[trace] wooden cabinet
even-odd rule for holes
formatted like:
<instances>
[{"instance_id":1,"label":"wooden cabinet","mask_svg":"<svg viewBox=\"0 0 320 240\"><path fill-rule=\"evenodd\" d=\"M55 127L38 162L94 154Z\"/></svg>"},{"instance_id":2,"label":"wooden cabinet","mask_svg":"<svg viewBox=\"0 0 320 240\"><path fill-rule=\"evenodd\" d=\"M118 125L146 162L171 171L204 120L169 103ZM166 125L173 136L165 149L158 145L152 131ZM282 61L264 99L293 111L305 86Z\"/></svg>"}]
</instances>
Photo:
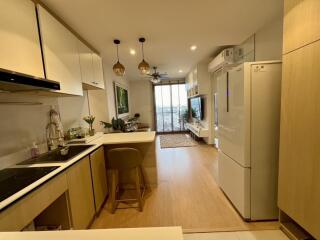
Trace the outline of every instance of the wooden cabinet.
<instances>
[{"instance_id":1,"label":"wooden cabinet","mask_svg":"<svg viewBox=\"0 0 320 240\"><path fill-rule=\"evenodd\" d=\"M319 93L320 85L320 68L318 67L320 60L320 41L319 41L287 54L283 56L282 103L281 115L280 148L279 175L279 188L278 201L280 209L288 215L309 232L318 240L320 236L320 166L319 162L320 150L319 146L320 132L318 125L320 121L320 97Z\"/></svg>"},{"instance_id":2,"label":"wooden cabinet","mask_svg":"<svg viewBox=\"0 0 320 240\"><path fill-rule=\"evenodd\" d=\"M17 202L11 206L0 213L0 231L20 231L25 227L51 204L65 192L66 192L68 188L65 174L61 174L54 178L37 189L33 191Z\"/></svg>"},{"instance_id":3,"label":"wooden cabinet","mask_svg":"<svg viewBox=\"0 0 320 240\"><path fill-rule=\"evenodd\" d=\"M70 207L71 211L72 223L74 229L86 229L89 225L95 214L93 193L91 177L89 157L86 157L78 162L70 168L67 172L67 178L69 191Z\"/></svg>"},{"instance_id":4,"label":"wooden cabinet","mask_svg":"<svg viewBox=\"0 0 320 240\"><path fill-rule=\"evenodd\" d=\"M95 205L96 211L97 213L100 209L108 193L107 178L105 162L104 151L104 147L100 147L99 149L94 152L90 155L90 159L92 178L93 188L95 200Z\"/></svg>"},{"instance_id":5,"label":"wooden cabinet","mask_svg":"<svg viewBox=\"0 0 320 240\"><path fill-rule=\"evenodd\" d=\"M93 71L94 83L98 88L103 89L104 89L104 82L103 69L102 58L98 55L95 53L94 52L92 56L93 66Z\"/></svg>"},{"instance_id":6,"label":"wooden cabinet","mask_svg":"<svg viewBox=\"0 0 320 240\"><path fill-rule=\"evenodd\" d=\"M60 82L61 90L57 92L73 95L83 95L81 76L80 62L77 45L79 40L63 25L56 19L45 9L41 6L37 5L38 9L39 25L42 43L44 59L45 72L48 79Z\"/></svg>"},{"instance_id":7,"label":"wooden cabinet","mask_svg":"<svg viewBox=\"0 0 320 240\"><path fill-rule=\"evenodd\" d=\"M75 229L86 229L90 224L94 217L95 213L99 211L108 193L107 179L104 152L104 147L101 147L88 156L80 160L68 168L65 172L61 173L37 189L30 193L20 200L0 213L0 231L20 231L41 214L41 221L50 214L57 221L61 220L58 216L66 215L68 222L63 225L69 226L69 215L71 220L71 226ZM69 199L68 208L61 210L67 212L59 212L59 214L54 214L55 209L51 208L48 214L48 208L54 202L61 197L65 193L66 193L58 204L60 209L62 200ZM63 223L57 222L58 225ZM46 214L43 213L46 209Z\"/></svg>"},{"instance_id":8,"label":"wooden cabinet","mask_svg":"<svg viewBox=\"0 0 320 240\"><path fill-rule=\"evenodd\" d=\"M284 36L283 53L287 53L320 39L320 0L284 0Z\"/></svg>"},{"instance_id":9,"label":"wooden cabinet","mask_svg":"<svg viewBox=\"0 0 320 240\"><path fill-rule=\"evenodd\" d=\"M0 1L0 37L1 41L0 48L0 68L26 74L42 78L44 77L40 43L39 39L35 6L33 2L29 0L12 0L8 1Z\"/></svg>"}]
</instances>

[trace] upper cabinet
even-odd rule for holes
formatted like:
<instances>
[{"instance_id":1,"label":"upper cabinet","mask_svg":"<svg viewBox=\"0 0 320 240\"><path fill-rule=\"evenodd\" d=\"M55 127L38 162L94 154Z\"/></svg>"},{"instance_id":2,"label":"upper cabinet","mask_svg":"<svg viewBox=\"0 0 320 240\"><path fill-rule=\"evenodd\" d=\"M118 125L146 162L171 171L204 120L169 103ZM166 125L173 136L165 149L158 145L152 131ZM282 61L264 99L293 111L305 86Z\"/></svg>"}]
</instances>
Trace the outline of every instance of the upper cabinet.
<instances>
[{"instance_id":1,"label":"upper cabinet","mask_svg":"<svg viewBox=\"0 0 320 240\"><path fill-rule=\"evenodd\" d=\"M81 75L80 62L78 50L78 39L63 25L56 19L45 9L42 6L38 5L38 10L39 24L43 51L46 76L48 79L60 82L60 86L61 88L60 93L75 95L83 95Z\"/></svg>"},{"instance_id":2,"label":"upper cabinet","mask_svg":"<svg viewBox=\"0 0 320 240\"><path fill-rule=\"evenodd\" d=\"M205 95L209 93L210 81L210 76L208 72L208 67L207 69L208 63L206 62L201 62L196 65L188 74L186 78L186 85L187 95L189 98L194 97L200 95Z\"/></svg>"},{"instance_id":3,"label":"upper cabinet","mask_svg":"<svg viewBox=\"0 0 320 240\"><path fill-rule=\"evenodd\" d=\"M86 45L79 40L78 41L78 49L80 58L80 62L82 79L82 83L84 83L90 85L94 85L93 82L94 82L93 73L93 69L92 52Z\"/></svg>"},{"instance_id":4,"label":"upper cabinet","mask_svg":"<svg viewBox=\"0 0 320 240\"><path fill-rule=\"evenodd\" d=\"M94 53L93 54L93 68L94 84L99 88L104 89L104 80L103 69L102 58L98 55Z\"/></svg>"},{"instance_id":5,"label":"upper cabinet","mask_svg":"<svg viewBox=\"0 0 320 240\"><path fill-rule=\"evenodd\" d=\"M34 3L29 0L14 0L6 1L0 1L0 37L1 41L0 48L0 68L34 76L42 78L44 77L44 75L39 37L37 23L36 12Z\"/></svg>"},{"instance_id":6,"label":"upper cabinet","mask_svg":"<svg viewBox=\"0 0 320 240\"><path fill-rule=\"evenodd\" d=\"M86 89L104 89L103 71L102 66L102 61L100 57L92 51L92 50L79 40L78 41L78 49L80 57L80 62L82 78L83 87Z\"/></svg>"},{"instance_id":7,"label":"upper cabinet","mask_svg":"<svg viewBox=\"0 0 320 240\"><path fill-rule=\"evenodd\" d=\"M287 53L320 39L320 1L318 0L284 0L284 33L283 54Z\"/></svg>"}]
</instances>

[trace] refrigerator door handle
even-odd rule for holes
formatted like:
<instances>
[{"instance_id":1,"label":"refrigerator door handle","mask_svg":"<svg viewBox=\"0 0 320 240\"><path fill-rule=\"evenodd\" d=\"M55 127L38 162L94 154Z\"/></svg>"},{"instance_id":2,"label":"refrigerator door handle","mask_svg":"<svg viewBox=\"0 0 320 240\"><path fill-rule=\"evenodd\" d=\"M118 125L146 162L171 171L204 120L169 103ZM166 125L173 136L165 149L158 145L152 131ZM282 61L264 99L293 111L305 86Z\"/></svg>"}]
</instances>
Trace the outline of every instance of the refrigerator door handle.
<instances>
[{"instance_id":1,"label":"refrigerator door handle","mask_svg":"<svg viewBox=\"0 0 320 240\"><path fill-rule=\"evenodd\" d=\"M226 104L227 112L229 112L229 72L227 72L227 77L226 81L228 82L226 82L227 86L227 89L226 96L227 94L226 99Z\"/></svg>"}]
</instances>

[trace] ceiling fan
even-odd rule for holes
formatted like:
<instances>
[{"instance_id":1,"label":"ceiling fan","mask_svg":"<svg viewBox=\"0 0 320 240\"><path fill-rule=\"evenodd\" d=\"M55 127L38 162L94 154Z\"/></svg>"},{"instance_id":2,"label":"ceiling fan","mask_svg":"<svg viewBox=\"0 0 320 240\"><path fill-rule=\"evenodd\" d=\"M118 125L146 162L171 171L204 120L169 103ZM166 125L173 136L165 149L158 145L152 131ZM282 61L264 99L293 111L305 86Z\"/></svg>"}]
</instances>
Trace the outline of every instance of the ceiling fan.
<instances>
[{"instance_id":1,"label":"ceiling fan","mask_svg":"<svg viewBox=\"0 0 320 240\"><path fill-rule=\"evenodd\" d=\"M159 83L161 80L168 79L167 75L169 74L165 73L160 73L157 71L157 67L155 66L154 65L153 70L154 72L151 74L146 74L152 83Z\"/></svg>"}]
</instances>

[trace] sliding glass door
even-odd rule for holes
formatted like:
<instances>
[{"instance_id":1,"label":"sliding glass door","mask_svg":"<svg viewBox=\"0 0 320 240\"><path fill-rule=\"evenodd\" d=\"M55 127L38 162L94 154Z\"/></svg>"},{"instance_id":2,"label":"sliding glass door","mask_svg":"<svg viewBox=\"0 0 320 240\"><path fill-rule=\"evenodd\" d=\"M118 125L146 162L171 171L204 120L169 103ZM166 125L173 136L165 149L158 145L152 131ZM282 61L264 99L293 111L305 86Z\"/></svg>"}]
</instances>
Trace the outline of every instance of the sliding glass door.
<instances>
[{"instance_id":1,"label":"sliding glass door","mask_svg":"<svg viewBox=\"0 0 320 240\"><path fill-rule=\"evenodd\" d=\"M185 88L185 84L180 83L178 84L172 84L156 85L154 86L155 100L155 112L156 128L157 132L174 132L185 131L185 128L183 119L183 115L188 107L187 94Z\"/></svg>"}]
</instances>

